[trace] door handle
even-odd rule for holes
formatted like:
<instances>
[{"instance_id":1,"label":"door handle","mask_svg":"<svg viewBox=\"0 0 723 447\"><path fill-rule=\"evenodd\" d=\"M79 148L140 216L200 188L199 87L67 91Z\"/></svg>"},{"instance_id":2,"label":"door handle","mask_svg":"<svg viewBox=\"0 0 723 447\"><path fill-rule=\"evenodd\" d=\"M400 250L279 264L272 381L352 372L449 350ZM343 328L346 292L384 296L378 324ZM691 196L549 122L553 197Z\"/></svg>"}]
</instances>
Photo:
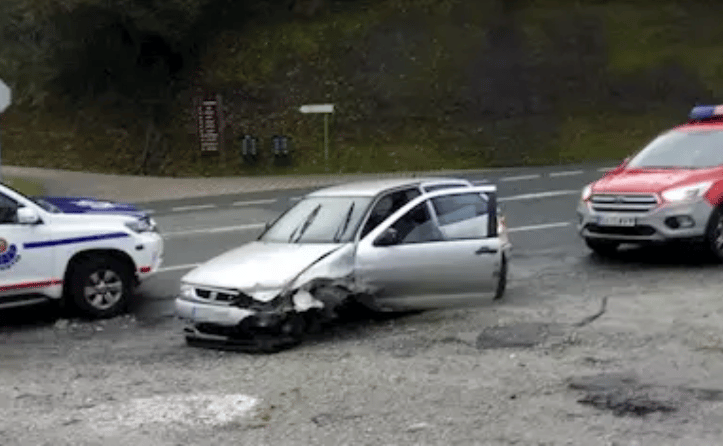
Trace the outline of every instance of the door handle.
<instances>
[{"instance_id":1,"label":"door handle","mask_svg":"<svg viewBox=\"0 0 723 447\"><path fill-rule=\"evenodd\" d=\"M483 246L476 250L475 253L476 255L487 254L493 254L497 253L498 250L494 248L486 247L488 246Z\"/></svg>"}]
</instances>

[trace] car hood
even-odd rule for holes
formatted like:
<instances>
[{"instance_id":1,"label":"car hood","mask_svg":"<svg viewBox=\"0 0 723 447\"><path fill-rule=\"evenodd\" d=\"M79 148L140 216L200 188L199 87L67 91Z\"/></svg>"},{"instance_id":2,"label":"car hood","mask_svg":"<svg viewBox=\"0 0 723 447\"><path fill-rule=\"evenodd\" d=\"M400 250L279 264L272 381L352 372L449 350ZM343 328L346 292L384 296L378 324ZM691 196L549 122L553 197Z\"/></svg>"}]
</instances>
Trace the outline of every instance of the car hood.
<instances>
[{"instance_id":1,"label":"car hood","mask_svg":"<svg viewBox=\"0 0 723 447\"><path fill-rule=\"evenodd\" d=\"M658 193L670 188L708 180L718 168L712 169L628 169L613 175L608 175L597 181L593 186L593 193L608 192L627 192L650 193Z\"/></svg>"},{"instance_id":2,"label":"car hood","mask_svg":"<svg viewBox=\"0 0 723 447\"><path fill-rule=\"evenodd\" d=\"M63 213L70 214L106 214L125 215L137 217L144 217L149 214L131 204L114 202L85 197L43 197L34 197L36 201L44 202L53 206Z\"/></svg>"},{"instance_id":3,"label":"car hood","mask_svg":"<svg viewBox=\"0 0 723 447\"><path fill-rule=\"evenodd\" d=\"M181 282L197 285L241 290L261 300L272 299L273 295L303 272L309 266L346 244L291 244L254 241L209 260L183 277ZM275 292L268 294L262 292Z\"/></svg>"}]
</instances>

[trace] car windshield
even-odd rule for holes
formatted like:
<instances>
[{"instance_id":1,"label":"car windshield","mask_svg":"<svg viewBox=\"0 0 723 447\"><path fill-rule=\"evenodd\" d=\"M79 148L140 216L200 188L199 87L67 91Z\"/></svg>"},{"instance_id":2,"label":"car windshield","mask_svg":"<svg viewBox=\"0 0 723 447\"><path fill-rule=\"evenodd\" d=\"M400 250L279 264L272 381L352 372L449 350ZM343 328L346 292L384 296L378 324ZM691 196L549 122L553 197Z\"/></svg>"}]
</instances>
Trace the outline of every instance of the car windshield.
<instances>
[{"instance_id":1,"label":"car windshield","mask_svg":"<svg viewBox=\"0 0 723 447\"><path fill-rule=\"evenodd\" d=\"M353 237L372 199L367 197L308 197L298 203L279 218L262 236L261 240L267 242L300 243L326 243L349 242Z\"/></svg>"},{"instance_id":2,"label":"car windshield","mask_svg":"<svg viewBox=\"0 0 723 447\"><path fill-rule=\"evenodd\" d=\"M62 212L61 211L61 210L54 205L48 202L41 198L37 197L26 197L42 208L46 211L57 214Z\"/></svg>"},{"instance_id":3,"label":"car windshield","mask_svg":"<svg viewBox=\"0 0 723 447\"><path fill-rule=\"evenodd\" d=\"M706 130L704 131L671 131L660 135L639 152L628 164L627 168L687 168L694 169L705 168L723 165L723 130Z\"/></svg>"}]
</instances>

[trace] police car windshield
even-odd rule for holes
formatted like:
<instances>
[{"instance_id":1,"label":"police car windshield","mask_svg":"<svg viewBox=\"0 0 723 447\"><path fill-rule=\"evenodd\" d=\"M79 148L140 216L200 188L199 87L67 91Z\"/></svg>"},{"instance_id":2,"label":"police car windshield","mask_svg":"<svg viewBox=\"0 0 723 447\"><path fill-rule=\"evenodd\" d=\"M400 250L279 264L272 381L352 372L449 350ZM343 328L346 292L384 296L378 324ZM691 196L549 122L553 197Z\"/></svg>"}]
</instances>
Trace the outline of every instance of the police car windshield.
<instances>
[{"instance_id":1,"label":"police car windshield","mask_svg":"<svg viewBox=\"0 0 723 447\"><path fill-rule=\"evenodd\" d=\"M657 137L638 153L628 164L627 168L650 169L659 168L664 169L681 168L696 169L713 167L723 165L723 130L709 130L679 131L675 130L665 133Z\"/></svg>"},{"instance_id":2,"label":"police car windshield","mask_svg":"<svg viewBox=\"0 0 723 447\"><path fill-rule=\"evenodd\" d=\"M372 199L365 197L308 197L297 204L279 218L263 235L259 240L267 242L300 243L330 243L347 242L352 239L358 226Z\"/></svg>"}]
</instances>

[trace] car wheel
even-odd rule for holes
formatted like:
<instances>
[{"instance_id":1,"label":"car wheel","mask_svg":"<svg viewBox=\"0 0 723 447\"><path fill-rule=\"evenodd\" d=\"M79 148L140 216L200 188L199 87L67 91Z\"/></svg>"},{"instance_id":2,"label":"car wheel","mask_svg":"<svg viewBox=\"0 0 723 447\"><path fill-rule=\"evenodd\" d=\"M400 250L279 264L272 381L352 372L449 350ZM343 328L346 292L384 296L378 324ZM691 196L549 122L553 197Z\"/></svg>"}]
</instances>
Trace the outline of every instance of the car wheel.
<instances>
[{"instance_id":1,"label":"car wheel","mask_svg":"<svg viewBox=\"0 0 723 447\"><path fill-rule=\"evenodd\" d=\"M124 263L112 258L91 257L78 262L73 268L70 279L70 291L74 303L81 312L90 318L107 318L118 315L125 310L132 288L132 276L130 271Z\"/></svg>"},{"instance_id":2,"label":"car wheel","mask_svg":"<svg viewBox=\"0 0 723 447\"><path fill-rule=\"evenodd\" d=\"M587 246L598 255L606 257L616 255L619 244L618 242L609 241L605 240L591 239L586 239L585 241Z\"/></svg>"},{"instance_id":3,"label":"car wheel","mask_svg":"<svg viewBox=\"0 0 723 447\"><path fill-rule=\"evenodd\" d=\"M720 206L713 211L707 227L705 239L708 249L717 261L723 262L723 209Z\"/></svg>"},{"instance_id":4,"label":"car wheel","mask_svg":"<svg viewBox=\"0 0 723 447\"><path fill-rule=\"evenodd\" d=\"M494 300L498 300L502 298L505 292L507 283L508 271L508 263L507 258L503 253L501 262L499 276Z\"/></svg>"}]
</instances>

